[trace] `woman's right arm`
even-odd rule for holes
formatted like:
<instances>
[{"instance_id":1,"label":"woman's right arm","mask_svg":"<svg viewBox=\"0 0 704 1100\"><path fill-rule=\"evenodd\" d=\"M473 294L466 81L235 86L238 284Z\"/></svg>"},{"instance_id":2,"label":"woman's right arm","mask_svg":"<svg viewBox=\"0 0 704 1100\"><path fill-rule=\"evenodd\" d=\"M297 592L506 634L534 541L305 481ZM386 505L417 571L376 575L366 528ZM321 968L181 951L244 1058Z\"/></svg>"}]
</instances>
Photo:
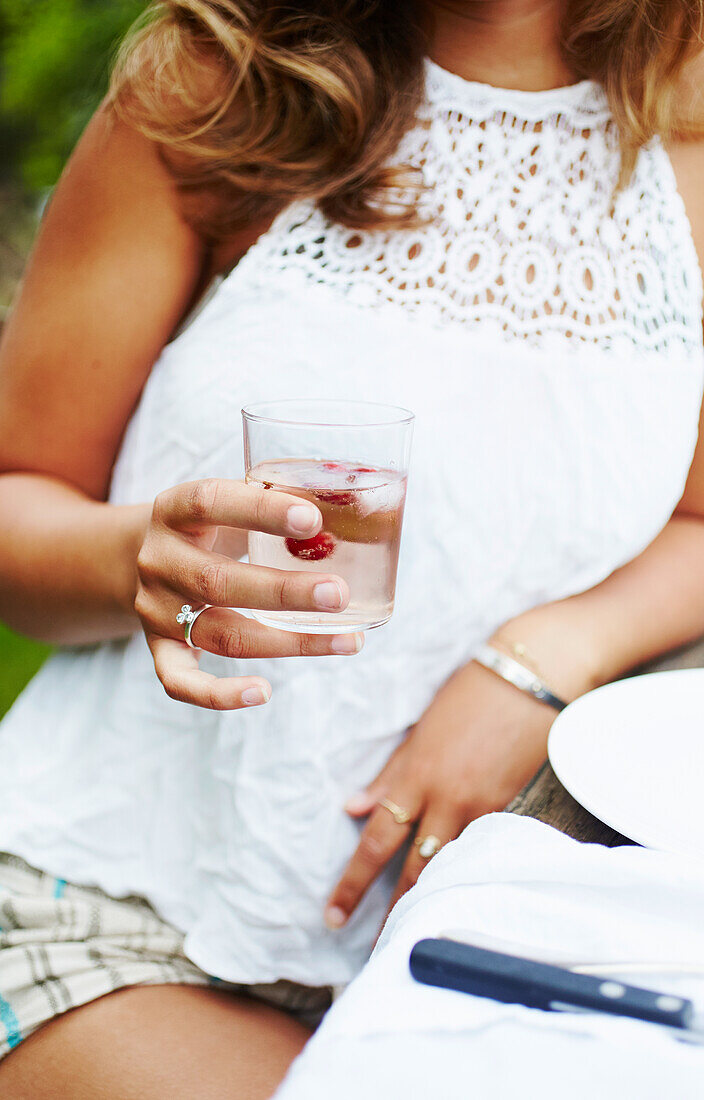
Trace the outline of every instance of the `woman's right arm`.
<instances>
[{"instance_id":1,"label":"woman's right arm","mask_svg":"<svg viewBox=\"0 0 704 1100\"><path fill-rule=\"evenodd\" d=\"M35 637L68 645L124 636L143 624L161 681L172 696L205 706L238 707L248 684L266 687L257 677L216 680L197 670L194 652L185 648L174 616L181 602L217 604L198 621L197 644L232 657L334 652L331 640L270 631L223 608L234 606L320 608L320 588L328 580L339 592L340 610L349 596L340 578L260 570L241 565L210 551L216 525L306 537L320 528L320 515L313 505L232 482L198 482L168 490L156 500L124 507L105 503L111 472L124 430L153 364L198 291L206 261L206 248L182 217L173 184L153 147L102 109L90 124L53 196L17 302L3 336L0 357L0 615L11 627Z\"/></svg>"},{"instance_id":2,"label":"woman's right arm","mask_svg":"<svg viewBox=\"0 0 704 1100\"><path fill-rule=\"evenodd\" d=\"M90 124L52 198L18 298L4 332L0 357L0 612L11 627L46 640L71 643L124 634L134 629L135 559L151 513L147 503L135 508L112 508L103 503L120 440L152 365L193 296L204 259L203 246L179 215L173 187L153 148L103 109Z\"/></svg>"}]
</instances>

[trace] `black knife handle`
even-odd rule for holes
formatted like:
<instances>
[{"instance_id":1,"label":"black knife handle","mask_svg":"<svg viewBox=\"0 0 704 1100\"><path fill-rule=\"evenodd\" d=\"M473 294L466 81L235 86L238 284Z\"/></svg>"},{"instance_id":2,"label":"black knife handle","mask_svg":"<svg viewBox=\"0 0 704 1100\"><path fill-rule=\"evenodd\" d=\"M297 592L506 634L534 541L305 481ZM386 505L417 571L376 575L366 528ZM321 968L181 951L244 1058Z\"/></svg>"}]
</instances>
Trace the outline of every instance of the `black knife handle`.
<instances>
[{"instance_id":1,"label":"black knife handle","mask_svg":"<svg viewBox=\"0 0 704 1100\"><path fill-rule=\"evenodd\" d=\"M410 956L410 973L419 982L465 992L499 1001L547 1010L570 1007L630 1017L683 1029L691 1026L695 1006L690 1000L628 985L608 978L579 974L563 968L446 939L424 939L415 945Z\"/></svg>"}]
</instances>

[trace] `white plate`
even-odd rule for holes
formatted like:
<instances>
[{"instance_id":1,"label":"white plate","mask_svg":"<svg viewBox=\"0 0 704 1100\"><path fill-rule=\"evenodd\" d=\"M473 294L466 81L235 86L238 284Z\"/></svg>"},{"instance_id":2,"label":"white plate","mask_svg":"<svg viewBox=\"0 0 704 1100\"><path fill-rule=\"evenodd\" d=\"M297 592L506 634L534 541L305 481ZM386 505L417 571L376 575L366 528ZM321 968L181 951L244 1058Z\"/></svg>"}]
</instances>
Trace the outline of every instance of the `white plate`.
<instances>
[{"instance_id":1,"label":"white plate","mask_svg":"<svg viewBox=\"0 0 704 1100\"><path fill-rule=\"evenodd\" d=\"M704 857L704 668L650 674L609 684L578 699L559 715L552 727L548 744L549 759L557 776L574 798L596 817L634 841L653 848Z\"/></svg>"}]
</instances>

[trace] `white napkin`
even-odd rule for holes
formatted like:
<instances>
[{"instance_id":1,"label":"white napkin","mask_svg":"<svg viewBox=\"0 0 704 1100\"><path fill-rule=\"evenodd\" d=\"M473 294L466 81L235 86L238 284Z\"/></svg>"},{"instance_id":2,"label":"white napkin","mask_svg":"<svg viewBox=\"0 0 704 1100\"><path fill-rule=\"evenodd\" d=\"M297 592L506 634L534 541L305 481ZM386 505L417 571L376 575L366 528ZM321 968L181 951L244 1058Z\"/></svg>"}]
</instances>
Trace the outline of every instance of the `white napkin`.
<instances>
[{"instance_id":1,"label":"white napkin","mask_svg":"<svg viewBox=\"0 0 704 1100\"><path fill-rule=\"evenodd\" d=\"M416 886L395 906L369 964L338 1000L277 1093L276 1100L427 1098L433 1100L522 1096L664 1100L704 1097L704 1049L679 1043L663 1028L626 1019L593 1014L549 1013L421 985L410 977L408 961L412 946L422 938L461 929L479 942L507 940L507 951L548 961L559 951L576 962L663 962L662 973L623 971L622 978L632 984L689 996L704 1010L704 974L683 975L667 972L667 963L704 964L704 864L700 861L630 846L613 849L578 843L540 822L507 814L492 814L473 823L429 864Z\"/></svg>"}]
</instances>

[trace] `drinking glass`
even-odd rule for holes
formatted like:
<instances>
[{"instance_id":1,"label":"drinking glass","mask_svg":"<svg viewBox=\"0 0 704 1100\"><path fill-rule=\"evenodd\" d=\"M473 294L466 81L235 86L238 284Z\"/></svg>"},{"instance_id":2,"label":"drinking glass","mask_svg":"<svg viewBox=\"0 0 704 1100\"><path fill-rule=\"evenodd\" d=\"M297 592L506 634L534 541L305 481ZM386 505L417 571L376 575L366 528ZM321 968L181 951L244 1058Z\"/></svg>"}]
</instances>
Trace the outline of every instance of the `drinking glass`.
<instances>
[{"instance_id":1,"label":"drinking glass","mask_svg":"<svg viewBox=\"0 0 704 1100\"><path fill-rule=\"evenodd\" d=\"M251 611L258 621L285 630L322 634L354 632L380 626L392 615L414 415L406 409L372 403L302 399L259 403L243 408L246 482L313 501L324 516L321 532L309 539L284 538L251 530L248 541L250 563L273 568L337 574L346 580L352 597L343 612Z\"/></svg>"}]
</instances>

